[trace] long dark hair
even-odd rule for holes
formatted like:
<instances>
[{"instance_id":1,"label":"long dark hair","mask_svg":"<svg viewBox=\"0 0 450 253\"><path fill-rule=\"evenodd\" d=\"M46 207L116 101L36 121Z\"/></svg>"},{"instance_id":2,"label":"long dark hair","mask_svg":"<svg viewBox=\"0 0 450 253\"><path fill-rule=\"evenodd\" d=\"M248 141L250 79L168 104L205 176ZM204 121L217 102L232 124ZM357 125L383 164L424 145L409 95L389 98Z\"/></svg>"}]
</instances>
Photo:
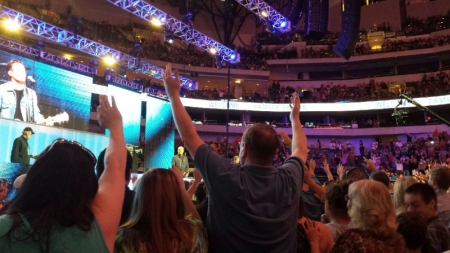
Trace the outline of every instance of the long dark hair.
<instances>
[{"instance_id":1,"label":"long dark hair","mask_svg":"<svg viewBox=\"0 0 450 253\"><path fill-rule=\"evenodd\" d=\"M185 218L185 208L180 187L175 174L171 171L166 169L152 169L143 175L138 184L132 210L129 221L122 226L123 232L123 242L135 251L156 252L163 252L167 253L178 252L176 247L184 249L184 252L191 252L192 246L191 236L193 232L193 228Z\"/></svg>"},{"instance_id":2,"label":"long dark hair","mask_svg":"<svg viewBox=\"0 0 450 253\"><path fill-rule=\"evenodd\" d=\"M11 239L18 240L27 240L31 238L45 247L42 251L49 252L50 238L52 226L56 224L65 227L77 226L80 230L87 231L91 229L91 224L95 218L91 209L91 205L98 188L98 183L94 171L96 159L84 148L78 144L60 142L52 145L35 163L30 169L21 187L6 213L13 217L13 225L8 234ZM31 231L24 233L15 233L15 230L23 230L26 224L25 219L30 223Z\"/></svg>"}]
</instances>

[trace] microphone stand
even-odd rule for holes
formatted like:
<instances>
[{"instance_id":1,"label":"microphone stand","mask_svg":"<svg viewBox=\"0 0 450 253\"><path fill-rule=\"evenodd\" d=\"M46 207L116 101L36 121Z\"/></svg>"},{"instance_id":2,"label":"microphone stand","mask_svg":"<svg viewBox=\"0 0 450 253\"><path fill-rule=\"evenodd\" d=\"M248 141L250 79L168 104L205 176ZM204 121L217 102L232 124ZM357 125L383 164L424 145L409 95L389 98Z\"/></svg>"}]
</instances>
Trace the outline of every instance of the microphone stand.
<instances>
[{"instance_id":1,"label":"microphone stand","mask_svg":"<svg viewBox=\"0 0 450 253\"><path fill-rule=\"evenodd\" d=\"M436 113L430 109L420 104L416 101L411 98L404 93L400 93L399 98L407 100L409 102L414 105L421 110L425 111L431 114L441 121L443 123L450 127L450 122L440 116Z\"/></svg>"}]
</instances>

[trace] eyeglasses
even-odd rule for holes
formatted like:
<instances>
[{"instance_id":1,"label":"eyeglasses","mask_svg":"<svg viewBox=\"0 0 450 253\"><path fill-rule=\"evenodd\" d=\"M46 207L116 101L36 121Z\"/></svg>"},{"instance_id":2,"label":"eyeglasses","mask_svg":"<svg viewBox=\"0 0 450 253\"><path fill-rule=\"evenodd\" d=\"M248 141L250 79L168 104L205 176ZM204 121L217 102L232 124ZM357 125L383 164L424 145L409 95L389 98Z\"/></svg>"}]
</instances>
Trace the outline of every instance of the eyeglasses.
<instances>
[{"instance_id":1,"label":"eyeglasses","mask_svg":"<svg viewBox=\"0 0 450 253\"><path fill-rule=\"evenodd\" d=\"M97 160L95 156L90 150L86 148L80 143L76 141L63 139L64 138L58 138L60 139L56 139L49 147L47 151L47 152L51 150L54 146L62 144L67 144L76 146L80 148L88 154L92 159L94 163L94 166L97 162Z\"/></svg>"}]
</instances>

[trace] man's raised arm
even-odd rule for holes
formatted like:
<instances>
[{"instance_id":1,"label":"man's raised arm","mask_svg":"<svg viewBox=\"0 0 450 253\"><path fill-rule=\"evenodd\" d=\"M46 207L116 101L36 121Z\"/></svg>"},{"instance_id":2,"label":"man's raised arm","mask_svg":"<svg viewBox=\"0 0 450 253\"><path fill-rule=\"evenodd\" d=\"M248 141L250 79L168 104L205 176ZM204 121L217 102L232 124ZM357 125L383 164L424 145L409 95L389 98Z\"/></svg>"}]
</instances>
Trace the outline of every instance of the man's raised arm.
<instances>
[{"instance_id":1,"label":"man's raised arm","mask_svg":"<svg viewBox=\"0 0 450 253\"><path fill-rule=\"evenodd\" d=\"M165 89L171 105L173 116L175 123L177 129L182 139L193 158L195 155L198 148L204 143L198 135L190 117L187 112L181 101L179 93L180 93L180 84L179 75L177 70L175 70L175 78L172 77L172 68L170 62L166 67L164 75L164 81Z\"/></svg>"},{"instance_id":2,"label":"man's raised arm","mask_svg":"<svg viewBox=\"0 0 450 253\"><path fill-rule=\"evenodd\" d=\"M292 155L300 158L304 163L307 158L307 139L302 127L300 120L300 99L296 92L292 94L290 106L291 108L290 118L292 127Z\"/></svg>"}]
</instances>

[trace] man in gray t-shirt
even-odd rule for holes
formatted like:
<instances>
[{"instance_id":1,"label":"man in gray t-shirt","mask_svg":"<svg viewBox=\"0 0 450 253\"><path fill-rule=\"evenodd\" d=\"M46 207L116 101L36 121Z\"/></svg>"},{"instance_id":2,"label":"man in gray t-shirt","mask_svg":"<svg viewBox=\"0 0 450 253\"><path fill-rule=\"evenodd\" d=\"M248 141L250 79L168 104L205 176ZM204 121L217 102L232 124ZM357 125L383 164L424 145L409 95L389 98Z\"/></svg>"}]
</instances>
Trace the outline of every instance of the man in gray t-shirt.
<instances>
[{"instance_id":1,"label":"man in gray t-shirt","mask_svg":"<svg viewBox=\"0 0 450 253\"><path fill-rule=\"evenodd\" d=\"M300 195L303 179L303 163L307 156L307 140L300 122L300 99L296 93L292 94L290 119L292 126L292 155L283 166L276 168L272 166L280 141L276 132L270 125L258 124L250 127L243 133L239 151L240 165L234 165L228 160L213 152L200 138L180 99L180 84L177 71L175 74L176 78L172 77L171 64L167 65L164 76L166 92L170 102L175 123L178 131L190 153L194 156L194 167L200 171L207 187L209 196L209 206L207 222L207 228L209 236L209 252L213 253L222 252L244 253L253 252L275 252L292 253L297 251L297 223Z\"/></svg>"}]
</instances>

